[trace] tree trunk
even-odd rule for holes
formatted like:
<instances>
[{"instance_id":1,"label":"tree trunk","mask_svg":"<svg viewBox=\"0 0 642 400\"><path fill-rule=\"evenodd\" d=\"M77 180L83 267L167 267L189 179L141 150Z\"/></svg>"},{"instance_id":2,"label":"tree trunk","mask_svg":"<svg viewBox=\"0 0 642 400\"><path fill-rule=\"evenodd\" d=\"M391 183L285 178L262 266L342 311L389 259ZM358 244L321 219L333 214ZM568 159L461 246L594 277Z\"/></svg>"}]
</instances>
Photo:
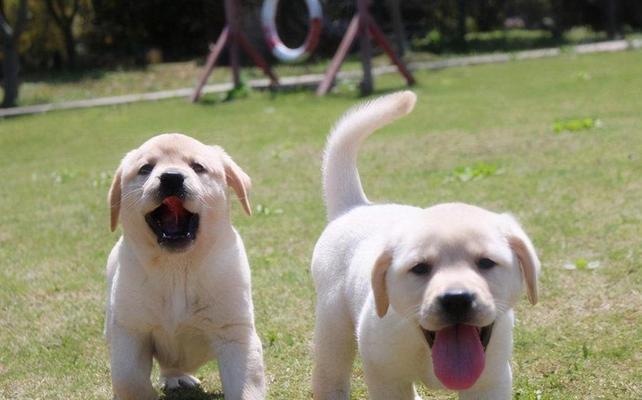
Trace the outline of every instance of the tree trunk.
<instances>
[{"instance_id":1,"label":"tree trunk","mask_svg":"<svg viewBox=\"0 0 642 400\"><path fill-rule=\"evenodd\" d=\"M466 34L466 0L458 0L458 33L457 31L458 37L458 41L461 46L465 48L466 40L465 38Z\"/></svg>"},{"instance_id":2,"label":"tree trunk","mask_svg":"<svg viewBox=\"0 0 642 400\"><path fill-rule=\"evenodd\" d=\"M17 44L14 40L4 40L3 50L4 54L3 63L3 69L4 77L3 81L4 95L2 104L2 108L15 107L18 95L19 81L19 58Z\"/></svg>"},{"instance_id":3,"label":"tree trunk","mask_svg":"<svg viewBox=\"0 0 642 400\"><path fill-rule=\"evenodd\" d=\"M0 34L3 44L4 57L3 58L3 80L2 84L4 91L2 107L14 107L17 101L19 86L19 56L18 51L19 39L23 31L26 24L27 14L27 0L20 0L17 11L14 27L12 28L7 20L3 1L0 1Z\"/></svg>"},{"instance_id":4,"label":"tree trunk","mask_svg":"<svg viewBox=\"0 0 642 400\"><path fill-rule=\"evenodd\" d=\"M67 66L71 69L75 68L76 58L75 39L73 35L73 24L79 8L79 0L74 0L72 4L72 8L68 15L66 12L64 2L60 1L56 2L57 8L53 0L46 0L46 3L49 13L60 30L64 38Z\"/></svg>"},{"instance_id":5,"label":"tree trunk","mask_svg":"<svg viewBox=\"0 0 642 400\"><path fill-rule=\"evenodd\" d=\"M65 48L67 59L67 64L70 69L74 69L76 66L76 45L71 26L64 27L60 27L63 33L65 44Z\"/></svg>"},{"instance_id":6,"label":"tree trunk","mask_svg":"<svg viewBox=\"0 0 642 400\"><path fill-rule=\"evenodd\" d=\"M606 4L607 30L608 38L612 40L618 36L617 21L617 0L606 0Z\"/></svg>"},{"instance_id":7,"label":"tree trunk","mask_svg":"<svg viewBox=\"0 0 642 400\"><path fill-rule=\"evenodd\" d=\"M550 28L553 38L557 41L561 41L562 37L564 25L564 8L562 2L564 0L551 0L552 25Z\"/></svg>"}]
</instances>

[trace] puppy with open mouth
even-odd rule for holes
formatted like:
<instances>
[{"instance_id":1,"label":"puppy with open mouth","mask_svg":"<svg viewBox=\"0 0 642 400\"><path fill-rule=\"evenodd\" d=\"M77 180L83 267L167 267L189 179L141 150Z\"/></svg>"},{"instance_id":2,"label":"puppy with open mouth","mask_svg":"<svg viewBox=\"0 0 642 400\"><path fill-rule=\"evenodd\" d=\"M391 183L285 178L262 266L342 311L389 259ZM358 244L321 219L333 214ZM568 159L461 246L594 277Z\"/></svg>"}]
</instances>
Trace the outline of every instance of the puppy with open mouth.
<instances>
[{"instance_id":1,"label":"puppy with open mouth","mask_svg":"<svg viewBox=\"0 0 642 400\"><path fill-rule=\"evenodd\" d=\"M150 379L153 358L158 361L163 387L171 389L181 386L191 387L200 383L192 374L202 365L212 359L217 358L226 399L264 399L265 389L261 343L255 331L249 266L243 243L230 221L228 187L235 192L247 214L251 214L248 193L251 178L218 146L207 146L192 138L181 134L163 134L152 138L125 156L115 174L108 198L111 206L111 227L114 231L120 221L124 232L112 250L107 263L108 286L105 333L110 348L112 383L115 399L145 400L158 398Z\"/></svg>"},{"instance_id":2,"label":"puppy with open mouth","mask_svg":"<svg viewBox=\"0 0 642 400\"><path fill-rule=\"evenodd\" d=\"M540 264L532 243L512 216L461 203L447 203L425 208L394 204L371 204L364 194L356 166L358 149L363 140L375 130L410 112L416 101L415 94L407 91L382 97L349 111L337 124L329 137L323 162L323 183L329 223L315 246L312 262L312 272L317 295L314 352L313 390L315 399L349 399L351 370L355 351L361 356L366 384L371 400L418 399L413 383L420 381L430 387L457 391L461 399L510 399L512 387L510 359L512 349L513 309L525 285L530 303L537 302L537 280Z\"/></svg>"}]
</instances>

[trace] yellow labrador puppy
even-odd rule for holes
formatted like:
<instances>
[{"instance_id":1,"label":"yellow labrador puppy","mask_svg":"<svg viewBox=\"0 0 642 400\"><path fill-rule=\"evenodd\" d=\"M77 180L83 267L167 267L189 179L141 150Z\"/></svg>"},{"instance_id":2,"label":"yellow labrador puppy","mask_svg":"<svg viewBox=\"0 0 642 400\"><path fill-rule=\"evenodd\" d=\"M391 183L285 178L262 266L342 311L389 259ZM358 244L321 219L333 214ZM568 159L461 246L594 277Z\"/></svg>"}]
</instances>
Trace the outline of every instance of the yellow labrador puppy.
<instances>
[{"instance_id":1,"label":"yellow labrador puppy","mask_svg":"<svg viewBox=\"0 0 642 400\"><path fill-rule=\"evenodd\" d=\"M338 123L329 137L323 164L323 183L329 223L315 246L312 262L312 272L317 293L313 385L314 399L349 399L351 369L356 349L361 356L370 399L378 400L418 399L413 384L419 380L431 388L444 388L457 391L461 399L511 399L511 371L509 362L512 348L513 308L525 284L531 304L537 302L537 278L540 264L531 242L513 217L460 203L441 204L426 208L392 204L371 204L364 194L356 167L357 152L362 141L376 129L410 112L416 101L415 94L406 91L382 97L349 111Z\"/></svg>"},{"instance_id":2,"label":"yellow labrador puppy","mask_svg":"<svg viewBox=\"0 0 642 400\"><path fill-rule=\"evenodd\" d=\"M230 223L228 187L233 189L247 214L251 213L247 194L251 180L243 171L219 146L207 146L192 138L179 134L164 134L152 138L125 156L117 170L108 196L111 207L111 229L115 229L120 219L124 233L112 250L107 263L108 287L105 335L110 346L112 381L115 398L121 400L145 400L158 398L150 379L153 357L158 361L163 385L167 388L198 385L199 381L191 374L207 361L217 357L226 399L264 399L265 389L261 343L255 331L249 267L242 239Z\"/></svg>"}]
</instances>

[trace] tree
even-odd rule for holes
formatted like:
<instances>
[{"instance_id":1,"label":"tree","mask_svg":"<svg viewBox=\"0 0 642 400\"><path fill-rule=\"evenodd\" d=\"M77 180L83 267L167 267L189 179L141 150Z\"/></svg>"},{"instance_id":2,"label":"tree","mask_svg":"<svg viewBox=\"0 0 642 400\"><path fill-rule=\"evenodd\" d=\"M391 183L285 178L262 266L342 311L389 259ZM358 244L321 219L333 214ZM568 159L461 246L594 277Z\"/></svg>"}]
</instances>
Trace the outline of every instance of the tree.
<instances>
[{"instance_id":1,"label":"tree","mask_svg":"<svg viewBox=\"0 0 642 400\"><path fill-rule=\"evenodd\" d=\"M68 66L73 69L76 64L76 45L75 38L73 34L73 26L74 20L78 13L80 6L80 0L46 0L47 9L63 35Z\"/></svg>"},{"instance_id":2,"label":"tree","mask_svg":"<svg viewBox=\"0 0 642 400\"><path fill-rule=\"evenodd\" d=\"M612 40L617 38L618 33L617 14L617 0L606 0L606 17L607 21L606 22L608 38Z\"/></svg>"},{"instance_id":3,"label":"tree","mask_svg":"<svg viewBox=\"0 0 642 400\"><path fill-rule=\"evenodd\" d=\"M9 24L5 7L4 0L0 0L0 36L3 42L3 50L4 54L3 63L3 84L4 94L2 107L14 107L18 96L19 82L19 61L18 46L20 37L24 30L27 20L27 0L20 0L16 12L15 23L13 29Z\"/></svg>"},{"instance_id":4,"label":"tree","mask_svg":"<svg viewBox=\"0 0 642 400\"><path fill-rule=\"evenodd\" d=\"M466 35L466 0L458 0L457 3L458 8L457 31L457 38L461 45L465 45Z\"/></svg>"}]
</instances>

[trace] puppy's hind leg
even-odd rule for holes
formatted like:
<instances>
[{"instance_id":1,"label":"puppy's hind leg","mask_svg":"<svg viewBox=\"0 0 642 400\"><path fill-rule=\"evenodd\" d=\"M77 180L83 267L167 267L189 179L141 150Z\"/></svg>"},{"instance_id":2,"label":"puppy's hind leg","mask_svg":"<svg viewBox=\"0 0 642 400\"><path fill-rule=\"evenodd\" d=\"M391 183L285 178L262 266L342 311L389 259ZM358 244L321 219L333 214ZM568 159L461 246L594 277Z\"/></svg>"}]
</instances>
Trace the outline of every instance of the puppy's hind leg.
<instances>
[{"instance_id":1,"label":"puppy's hind leg","mask_svg":"<svg viewBox=\"0 0 642 400\"><path fill-rule=\"evenodd\" d=\"M347 310L337 304L329 304L318 296L316 315L314 343L314 367L312 380L313 390L313 396L315 400L346 400L350 398L350 379L356 346L354 326L349 317Z\"/></svg>"}]
</instances>

